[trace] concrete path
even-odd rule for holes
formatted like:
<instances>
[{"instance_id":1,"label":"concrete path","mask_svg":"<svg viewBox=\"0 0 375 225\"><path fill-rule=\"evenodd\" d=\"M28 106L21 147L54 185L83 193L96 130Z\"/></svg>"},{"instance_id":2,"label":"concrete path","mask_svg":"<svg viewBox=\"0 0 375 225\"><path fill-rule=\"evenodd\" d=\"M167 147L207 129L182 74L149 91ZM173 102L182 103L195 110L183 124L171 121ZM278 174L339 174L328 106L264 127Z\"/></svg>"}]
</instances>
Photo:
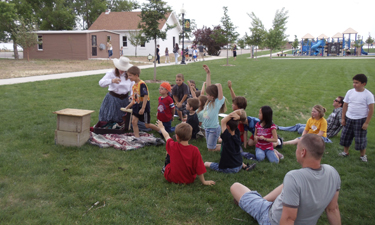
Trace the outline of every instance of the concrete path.
<instances>
[{"instance_id":1,"label":"concrete path","mask_svg":"<svg viewBox=\"0 0 375 225\"><path fill-rule=\"evenodd\" d=\"M74 77L88 76L90 75L105 74L105 73L114 68L109 68L107 69L95 70L76 72L63 73L55 74L43 75L37 76L33 76L17 78L4 79L0 79L0 86L3 85L8 85L22 83L40 81L47 80L60 79ZM145 64L147 65L142 65L138 67L141 69L152 68L155 66L152 64ZM207 61L221 59L226 58L224 57L217 57L213 56L205 59ZM157 64L157 67L161 67L175 65L174 63L164 64L165 63L161 64ZM187 62L189 63L187 64L191 63L193 62Z\"/></svg>"}]
</instances>

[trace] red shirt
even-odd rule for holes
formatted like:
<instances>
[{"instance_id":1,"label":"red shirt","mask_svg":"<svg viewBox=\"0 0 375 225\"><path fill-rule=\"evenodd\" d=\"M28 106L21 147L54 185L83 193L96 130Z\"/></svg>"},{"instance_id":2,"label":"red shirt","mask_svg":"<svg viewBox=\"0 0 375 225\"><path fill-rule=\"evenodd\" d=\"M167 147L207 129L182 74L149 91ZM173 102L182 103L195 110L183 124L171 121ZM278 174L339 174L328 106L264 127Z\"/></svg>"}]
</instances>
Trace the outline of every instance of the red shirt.
<instances>
[{"instance_id":1,"label":"red shirt","mask_svg":"<svg viewBox=\"0 0 375 225\"><path fill-rule=\"evenodd\" d=\"M257 133L254 135L259 136L263 136L266 138L271 138L273 137L272 132L273 129L276 129L276 125L274 124L269 128L263 128L258 121L257 124L255 126ZM256 148L259 148L263 150L269 149L267 150L273 150L273 146L272 142L270 142L263 140L258 140L257 145L256 143Z\"/></svg>"},{"instance_id":2,"label":"red shirt","mask_svg":"<svg viewBox=\"0 0 375 225\"><path fill-rule=\"evenodd\" d=\"M164 176L168 182L188 184L189 183L193 183L197 175L205 174L206 170L203 160L198 148L192 145L184 146L177 142L175 142L170 137L166 144L166 149L170 157L170 162L165 169Z\"/></svg>"},{"instance_id":3,"label":"red shirt","mask_svg":"<svg viewBox=\"0 0 375 225\"><path fill-rule=\"evenodd\" d=\"M157 119L163 122L167 122L171 121L173 116L172 113L172 109L175 108L173 100L170 96L165 96L167 97L163 98L160 96L158 100L159 103L158 108Z\"/></svg>"}]
</instances>

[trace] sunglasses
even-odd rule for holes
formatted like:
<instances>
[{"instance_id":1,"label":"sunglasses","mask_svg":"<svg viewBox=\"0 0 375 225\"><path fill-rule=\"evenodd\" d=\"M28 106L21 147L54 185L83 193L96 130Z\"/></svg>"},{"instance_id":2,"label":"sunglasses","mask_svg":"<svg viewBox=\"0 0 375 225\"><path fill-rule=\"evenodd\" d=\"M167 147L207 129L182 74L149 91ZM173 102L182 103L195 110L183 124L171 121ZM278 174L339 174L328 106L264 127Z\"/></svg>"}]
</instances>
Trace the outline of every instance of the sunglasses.
<instances>
[{"instance_id":1,"label":"sunglasses","mask_svg":"<svg viewBox=\"0 0 375 225\"><path fill-rule=\"evenodd\" d=\"M339 100L335 99L334 101L337 102L341 102Z\"/></svg>"}]
</instances>

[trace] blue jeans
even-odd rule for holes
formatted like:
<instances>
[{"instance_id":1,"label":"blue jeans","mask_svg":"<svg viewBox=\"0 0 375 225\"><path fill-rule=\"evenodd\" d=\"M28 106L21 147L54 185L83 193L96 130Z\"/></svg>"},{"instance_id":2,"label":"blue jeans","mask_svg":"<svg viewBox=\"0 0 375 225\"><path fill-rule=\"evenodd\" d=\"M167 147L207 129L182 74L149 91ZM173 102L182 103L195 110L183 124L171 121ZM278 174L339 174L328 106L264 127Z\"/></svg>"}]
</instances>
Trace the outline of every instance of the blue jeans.
<instances>
[{"instance_id":1,"label":"blue jeans","mask_svg":"<svg viewBox=\"0 0 375 225\"><path fill-rule=\"evenodd\" d=\"M251 191L246 193L240 198L239 204L240 208L244 210L246 213L250 214L253 218L257 220L260 225L271 225L268 214L269 210L273 203L266 200L256 191Z\"/></svg>"},{"instance_id":2,"label":"blue jeans","mask_svg":"<svg viewBox=\"0 0 375 225\"><path fill-rule=\"evenodd\" d=\"M174 53L175 59L175 64L178 64L178 53Z\"/></svg>"},{"instance_id":3,"label":"blue jeans","mask_svg":"<svg viewBox=\"0 0 375 225\"><path fill-rule=\"evenodd\" d=\"M228 173L237 173L242 169L242 165L238 167L232 168L220 169L219 167L219 163L213 163L215 162L211 163L210 168L211 169L219 172Z\"/></svg>"},{"instance_id":4,"label":"blue jeans","mask_svg":"<svg viewBox=\"0 0 375 225\"><path fill-rule=\"evenodd\" d=\"M302 134L305 128L306 124L301 124L299 123L293 126L287 127L285 127L279 126L278 129L284 131L288 131L293 132L298 131L299 134Z\"/></svg>"},{"instance_id":5,"label":"blue jeans","mask_svg":"<svg viewBox=\"0 0 375 225\"><path fill-rule=\"evenodd\" d=\"M221 131L221 127L219 126L216 128L206 128L205 131L207 146L208 149L215 149L216 147L217 141L220 135Z\"/></svg>"},{"instance_id":6,"label":"blue jeans","mask_svg":"<svg viewBox=\"0 0 375 225\"><path fill-rule=\"evenodd\" d=\"M168 133L169 133L173 132L174 130L172 132L171 128L172 121L168 121L170 122L162 122L165 129Z\"/></svg>"},{"instance_id":7,"label":"blue jeans","mask_svg":"<svg viewBox=\"0 0 375 225\"><path fill-rule=\"evenodd\" d=\"M270 162L279 163L279 160L276 155L274 151L272 150L263 150L259 148L255 148L256 155L256 159L259 161L263 161L265 159L266 155L267 157Z\"/></svg>"}]
</instances>

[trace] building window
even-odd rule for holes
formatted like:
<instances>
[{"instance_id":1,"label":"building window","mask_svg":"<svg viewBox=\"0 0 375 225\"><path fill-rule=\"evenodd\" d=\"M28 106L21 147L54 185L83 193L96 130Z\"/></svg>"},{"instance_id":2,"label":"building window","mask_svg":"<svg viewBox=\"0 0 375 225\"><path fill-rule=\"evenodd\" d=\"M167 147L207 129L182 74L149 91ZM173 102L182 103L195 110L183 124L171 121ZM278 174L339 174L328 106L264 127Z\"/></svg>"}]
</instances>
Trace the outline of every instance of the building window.
<instances>
[{"instance_id":1,"label":"building window","mask_svg":"<svg viewBox=\"0 0 375 225\"><path fill-rule=\"evenodd\" d=\"M125 47L127 47L127 36L124 36L122 37L123 41L122 46Z\"/></svg>"},{"instance_id":2,"label":"building window","mask_svg":"<svg viewBox=\"0 0 375 225\"><path fill-rule=\"evenodd\" d=\"M142 41L140 45L140 47L145 47L145 43L147 42L143 41Z\"/></svg>"},{"instance_id":3,"label":"building window","mask_svg":"<svg viewBox=\"0 0 375 225\"><path fill-rule=\"evenodd\" d=\"M43 36L38 36L38 50L43 50Z\"/></svg>"}]
</instances>

